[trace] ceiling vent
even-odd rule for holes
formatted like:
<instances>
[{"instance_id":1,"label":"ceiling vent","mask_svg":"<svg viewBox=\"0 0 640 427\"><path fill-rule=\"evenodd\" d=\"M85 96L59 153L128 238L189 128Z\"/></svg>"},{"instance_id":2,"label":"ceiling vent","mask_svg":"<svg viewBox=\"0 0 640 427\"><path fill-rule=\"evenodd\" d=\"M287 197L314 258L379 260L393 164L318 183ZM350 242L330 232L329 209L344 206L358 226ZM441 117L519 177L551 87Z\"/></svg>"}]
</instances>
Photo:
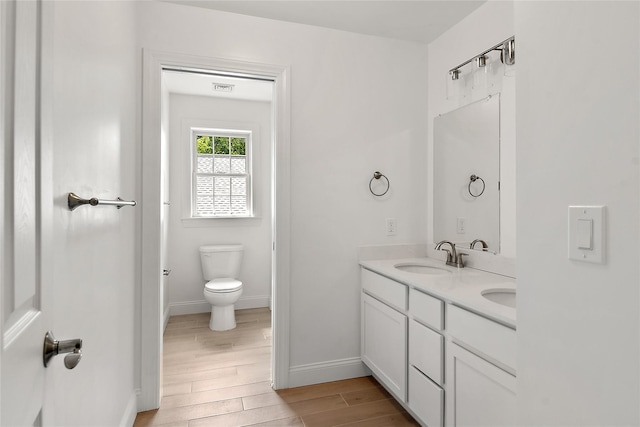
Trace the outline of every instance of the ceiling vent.
<instances>
[{"instance_id":1,"label":"ceiling vent","mask_svg":"<svg viewBox=\"0 0 640 427\"><path fill-rule=\"evenodd\" d=\"M232 92L235 85L230 84L216 83L212 83L212 86L214 91L225 92Z\"/></svg>"}]
</instances>

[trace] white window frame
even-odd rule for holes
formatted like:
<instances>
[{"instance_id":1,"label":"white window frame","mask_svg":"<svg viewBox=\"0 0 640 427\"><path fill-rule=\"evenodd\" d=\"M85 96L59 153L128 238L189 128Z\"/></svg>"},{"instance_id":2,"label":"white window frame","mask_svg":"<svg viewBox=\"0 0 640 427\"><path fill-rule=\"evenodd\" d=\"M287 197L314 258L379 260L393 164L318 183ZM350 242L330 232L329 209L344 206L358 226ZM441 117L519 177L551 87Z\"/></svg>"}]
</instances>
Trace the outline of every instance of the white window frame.
<instances>
[{"instance_id":1,"label":"white window frame","mask_svg":"<svg viewBox=\"0 0 640 427\"><path fill-rule=\"evenodd\" d=\"M250 129L204 128L206 127L191 127L190 132L190 178L191 182L190 189L190 218L197 219L222 219L251 218L255 217L253 198L253 147L254 131ZM221 176L231 178L241 176L246 178L246 214L240 215L202 215L197 213L197 175L204 176L212 176L214 179L214 189L215 187L215 177ZM198 157L196 139L197 136L219 136L232 138L237 137L246 139L245 154L246 163L245 168L245 174L217 174L214 172L209 174L197 173L197 165Z\"/></svg>"}]
</instances>

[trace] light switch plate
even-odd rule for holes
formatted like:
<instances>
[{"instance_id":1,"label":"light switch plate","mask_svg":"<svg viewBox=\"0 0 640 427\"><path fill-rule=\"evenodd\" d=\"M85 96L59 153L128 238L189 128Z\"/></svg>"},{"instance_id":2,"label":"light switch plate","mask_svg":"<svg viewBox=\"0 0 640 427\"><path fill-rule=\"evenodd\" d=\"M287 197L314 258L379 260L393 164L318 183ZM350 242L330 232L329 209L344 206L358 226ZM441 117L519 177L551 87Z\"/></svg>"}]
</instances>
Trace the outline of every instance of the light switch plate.
<instances>
[{"instance_id":1,"label":"light switch plate","mask_svg":"<svg viewBox=\"0 0 640 427\"><path fill-rule=\"evenodd\" d=\"M569 222L568 255L570 259L578 261L594 263L605 263L605 250L604 246L605 238L605 206L569 206Z\"/></svg>"}]
</instances>

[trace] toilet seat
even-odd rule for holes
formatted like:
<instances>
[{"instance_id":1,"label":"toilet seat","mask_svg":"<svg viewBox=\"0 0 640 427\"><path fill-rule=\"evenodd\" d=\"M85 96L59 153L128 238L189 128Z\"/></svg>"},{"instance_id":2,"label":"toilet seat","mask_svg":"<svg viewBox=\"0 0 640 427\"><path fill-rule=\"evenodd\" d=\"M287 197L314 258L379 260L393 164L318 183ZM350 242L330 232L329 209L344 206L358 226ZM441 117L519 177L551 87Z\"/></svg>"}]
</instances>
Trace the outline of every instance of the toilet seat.
<instances>
[{"instance_id":1,"label":"toilet seat","mask_svg":"<svg viewBox=\"0 0 640 427\"><path fill-rule=\"evenodd\" d=\"M215 293L224 293L233 292L238 290L242 288L242 282L232 278L218 278L210 281L205 284L205 291Z\"/></svg>"}]
</instances>

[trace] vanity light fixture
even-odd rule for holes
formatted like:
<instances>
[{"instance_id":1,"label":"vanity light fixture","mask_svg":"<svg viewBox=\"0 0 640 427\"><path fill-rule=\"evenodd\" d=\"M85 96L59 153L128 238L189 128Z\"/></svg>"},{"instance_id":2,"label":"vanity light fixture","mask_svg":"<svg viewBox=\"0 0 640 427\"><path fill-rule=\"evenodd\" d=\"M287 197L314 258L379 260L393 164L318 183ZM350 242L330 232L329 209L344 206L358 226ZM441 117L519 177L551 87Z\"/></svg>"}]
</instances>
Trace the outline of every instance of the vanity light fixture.
<instances>
[{"instance_id":1,"label":"vanity light fixture","mask_svg":"<svg viewBox=\"0 0 640 427\"><path fill-rule=\"evenodd\" d=\"M500 51L500 60L506 65L515 65L515 36L514 36L500 43L499 43L476 56L449 70L449 74L452 80L458 80L460 76L460 68L474 61L479 68L486 66L487 58L487 54L493 51Z\"/></svg>"}]
</instances>

